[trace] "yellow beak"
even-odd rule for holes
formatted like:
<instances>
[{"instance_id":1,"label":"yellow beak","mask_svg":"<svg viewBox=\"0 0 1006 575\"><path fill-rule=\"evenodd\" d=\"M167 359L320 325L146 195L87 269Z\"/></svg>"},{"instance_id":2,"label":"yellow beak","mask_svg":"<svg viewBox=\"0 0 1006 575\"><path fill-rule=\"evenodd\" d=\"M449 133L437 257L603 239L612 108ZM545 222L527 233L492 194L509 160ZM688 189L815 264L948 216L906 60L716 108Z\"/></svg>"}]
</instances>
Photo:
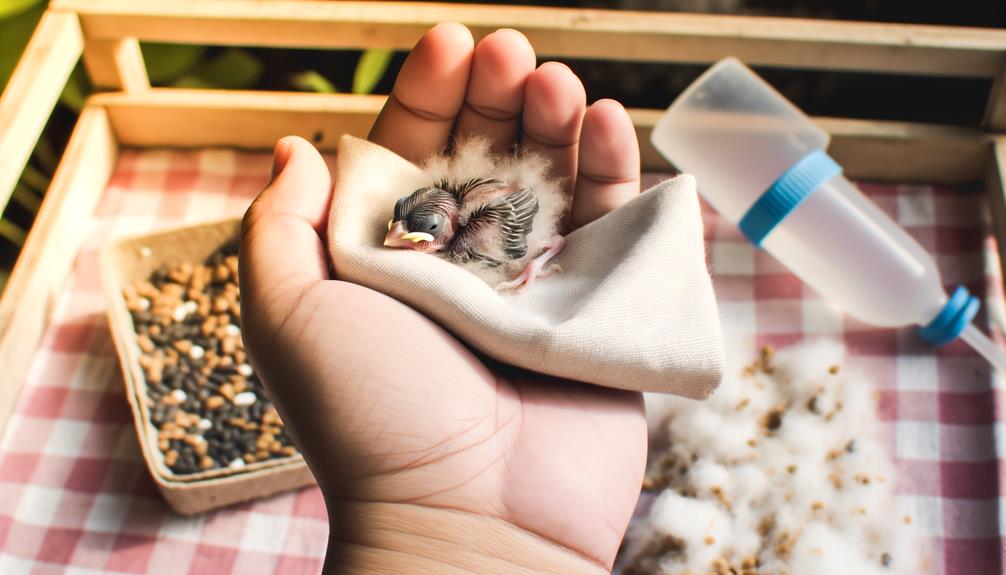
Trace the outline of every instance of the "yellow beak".
<instances>
[{"instance_id":1,"label":"yellow beak","mask_svg":"<svg viewBox=\"0 0 1006 575\"><path fill-rule=\"evenodd\" d=\"M389 221L388 228L388 232L384 241L383 245L387 247L400 248L408 248L413 249L420 242L430 242L435 239L431 234L420 232L407 232L402 221Z\"/></svg>"}]
</instances>

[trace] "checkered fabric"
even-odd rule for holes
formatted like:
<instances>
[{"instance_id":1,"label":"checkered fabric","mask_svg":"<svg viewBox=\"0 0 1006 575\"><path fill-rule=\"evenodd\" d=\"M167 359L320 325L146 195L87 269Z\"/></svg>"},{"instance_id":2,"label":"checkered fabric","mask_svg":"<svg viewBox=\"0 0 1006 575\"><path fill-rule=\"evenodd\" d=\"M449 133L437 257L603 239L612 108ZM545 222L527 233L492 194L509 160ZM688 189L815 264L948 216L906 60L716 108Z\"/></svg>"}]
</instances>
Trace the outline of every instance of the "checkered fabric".
<instances>
[{"instance_id":1,"label":"checkered fabric","mask_svg":"<svg viewBox=\"0 0 1006 575\"><path fill-rule=\"evenodd\" d=\"M318 573L327 541L327 517L319 491L311 488L191 518L178 517L161 501L140 456L105 315L96 262L97 251L110 238L238 215L266 182L272 161L268 155L219 150L187 151L123 151L115 174L92 220L80 222L90 233L58 298L50 324L0 446L0 573ZM707 250L728 341L747 341L727 353L753 354L759 344L784 345L815 336L842 338L851 352L849 362L871 373L880 395L880 413L901 473L900 498L924 542L932 573L1001 573L1003 560L999 523L999 421L997 401L1003 389L984 361L959 342L934 352L910 330L875 329L844 317L766 255L752 248L734 227L706 209ZM866 185L863 189L934 253L948 288L962 283L986 302L980 325L992 324L997 341L1002 344L1003 293L995 250L978 192L931 187Z\"/></svg>"}]
</instances>

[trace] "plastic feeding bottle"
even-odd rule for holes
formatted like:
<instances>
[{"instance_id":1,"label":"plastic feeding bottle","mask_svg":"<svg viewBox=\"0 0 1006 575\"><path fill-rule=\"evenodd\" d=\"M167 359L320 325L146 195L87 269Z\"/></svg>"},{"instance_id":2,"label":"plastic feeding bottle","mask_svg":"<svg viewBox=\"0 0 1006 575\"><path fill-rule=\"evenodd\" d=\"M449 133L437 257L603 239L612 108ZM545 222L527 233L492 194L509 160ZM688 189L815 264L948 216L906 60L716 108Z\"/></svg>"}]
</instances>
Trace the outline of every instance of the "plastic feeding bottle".
<instances>
[{"instance_id":1,"label":"plastic feeding bottle","mask_svg":"<svg viewBox=\"0 0 1006 575\"><path fill-rule=\"evenodd\" d=\"M825 153L830 136L741 62L730 57L717 63L686 89L661 118L652 133L652 144L675 166L696 176L701 194L723 216L737 224L750 241L769 252L804 281L854 317L877 326L896 327L919 324L921 337L938 346L961 337L1006 375L1006 355L972 324L980 303L961 286L948 299L933 260L923 248L844 177L840 166Z\"/></svg>"}]
</instances>

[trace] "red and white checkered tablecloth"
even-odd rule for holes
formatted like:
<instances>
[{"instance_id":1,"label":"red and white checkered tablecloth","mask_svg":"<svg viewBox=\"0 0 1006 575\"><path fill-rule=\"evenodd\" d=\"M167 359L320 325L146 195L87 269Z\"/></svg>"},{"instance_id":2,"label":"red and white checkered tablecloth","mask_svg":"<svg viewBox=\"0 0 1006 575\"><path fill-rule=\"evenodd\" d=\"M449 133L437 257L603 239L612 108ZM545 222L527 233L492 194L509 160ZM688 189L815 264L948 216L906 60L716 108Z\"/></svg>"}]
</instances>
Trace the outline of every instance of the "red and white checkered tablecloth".
<instances>
[{"instance_id":1,"label":"red and white checkered tablecloth","mask_svg":"<svg viewBox=\"0 0 1006 575\"><path fill-rule=\"evenodd\" d=\"M327 543L327 517L319 491L311 488L191 518L176 516L160 499L140 455L105 314L97 270L97 252L109 238L239 215L267 181L271 164L269 155L220 150L185 151L125 150L93 220L78 222L90 232L55 306L51 322L0 445L0 573L191 573L195 574L318 573ZM771 259L748 244L735 228L707 209L704 213L709 259L728 341L746 340L751 344L727 352L753 355L758 344L786 345L809 336L841 337L850 349L850 361L871 374L880 394L880 412L900 473L899 496L932 556L932 573L985 574L1002 572L1003 548L1000 532L1000 453L1002 385L981 359L958 341L935 353L910 330L875 329L844 317ZM930 187L865 185L863 189L935 255L948 288L963 283L986 304L979 325L993 324L997 341L1002 344L1004 302L996 253L979 192Z\"/></svg>"}]
</instances>

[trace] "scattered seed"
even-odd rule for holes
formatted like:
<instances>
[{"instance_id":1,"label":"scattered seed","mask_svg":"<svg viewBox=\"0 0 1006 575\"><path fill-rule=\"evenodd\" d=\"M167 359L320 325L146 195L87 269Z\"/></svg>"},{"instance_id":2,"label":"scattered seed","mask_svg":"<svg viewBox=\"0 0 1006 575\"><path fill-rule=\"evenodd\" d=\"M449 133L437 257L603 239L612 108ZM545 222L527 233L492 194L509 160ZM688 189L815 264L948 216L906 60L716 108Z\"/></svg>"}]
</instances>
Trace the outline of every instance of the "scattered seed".
<instances>
[{"instance_id":1,"label":"scattered seed","mask_svg":"<svg viewBox=\"0 0 1006 575\"><path fill-rule=\"evenodd\" d=\"M178 459L179 454L176 450L170 450L165 453L164 458L164 462L169 468L175 465Z\"/></svg>"},{"instance_id":2,"label":"scattered seed","mask_svg":"<svg viewBox=\"0 0 1006 575\"><path fill-rule=\"evenodd\" d=\"M238 394L234 396L233 401L234 404L240 406L246 406L251 405L256 402L256 396L254 392L247 391Z\"/></svg>"}]
</instances>

